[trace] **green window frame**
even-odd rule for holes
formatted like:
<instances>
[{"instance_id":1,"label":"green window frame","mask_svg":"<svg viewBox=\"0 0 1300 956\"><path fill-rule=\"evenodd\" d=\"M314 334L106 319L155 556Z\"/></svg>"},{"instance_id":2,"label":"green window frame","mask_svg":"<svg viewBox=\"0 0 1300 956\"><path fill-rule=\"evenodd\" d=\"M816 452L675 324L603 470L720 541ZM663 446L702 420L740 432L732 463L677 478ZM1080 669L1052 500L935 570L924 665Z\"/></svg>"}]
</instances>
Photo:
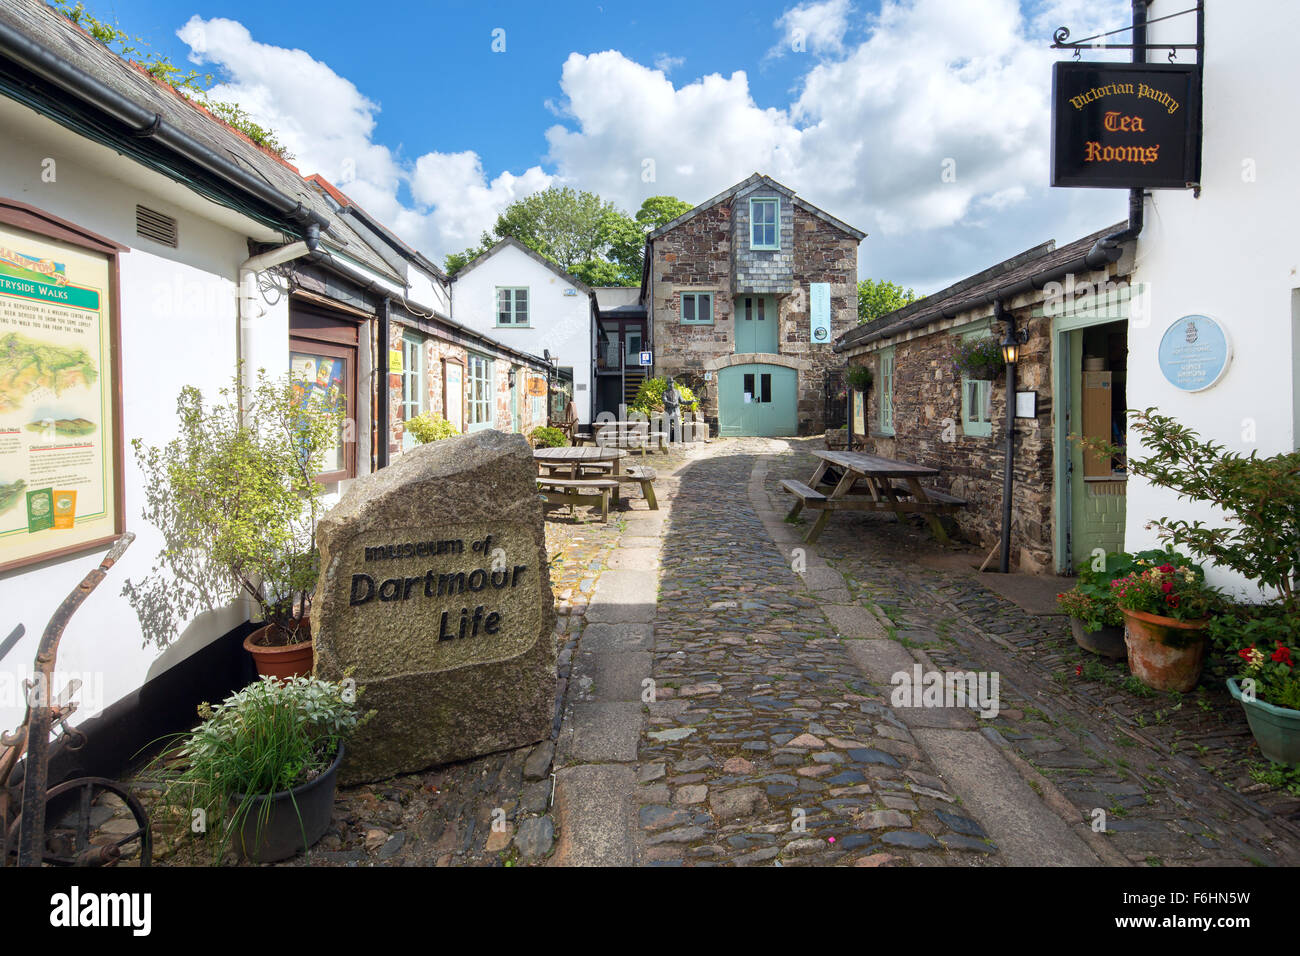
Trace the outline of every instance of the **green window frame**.
<instances>
[{"instance_id":1,"label":"green window frame","mask_svg":"<svg viewBox=\"0 0 1300 956\"><path fill-rule=\"evenodd\" d=\"M963 434L974 437L992 437L992 411L991 407L992 381L976 379L963 375L961 381L961 407ZM963 344L990 337L991 331L987 326L961 335Z\"/></svg>"},{"instance_id":2,"label":"green window frame","mask_svg":"<svg viewBox=\"0 0 1300 956\"><path fill-rule=\"evenodd\" d=\"M471 432L492 427L494 422L495 398L493 375L494 360L489 357L468 352L466 374L466 431Z\"/></svg>"},{"instance_id":3,"label":"green window frame","mask_svg":"<svg viewBox=\"0 0 1300 956\"><path fill-rule=\"evenodd\" d=\"M530 323L529 307L529 287L496 287L496 327L516 328L521 327L529 327Z\"/></svg>"},{"instance_id":4,"label":"green window frame","mask_svg":"<svg viewBox=\"0 0 1300 956\"><path fill-rule=\"evenodd\" d=\"M683 292L680 296L680 305L681 325L714 325L714 292L697 292L693 293Z\"/></svg>"},{"instance_id":5,"label":"green window frame","mask_svg":"<svg viewBox=\"0 0 1300 956\"><path fill-rule=\"evenodd\" d=\"M780 250L780 200L775 198L752 198L749 202L751 242L751 250Z\"/></svg>"},{"instance_id":6,"label":"green window frame","mask_svg":"<svg viewBox=\"0 0 1300 956\"><path fill-rule=\"evenodd\" d=\"M893 346L881 351L879 362L879 382L878 397L880 434L894 436L894 411L893 394L895 355Z\"/></svg>"}]
</instances>

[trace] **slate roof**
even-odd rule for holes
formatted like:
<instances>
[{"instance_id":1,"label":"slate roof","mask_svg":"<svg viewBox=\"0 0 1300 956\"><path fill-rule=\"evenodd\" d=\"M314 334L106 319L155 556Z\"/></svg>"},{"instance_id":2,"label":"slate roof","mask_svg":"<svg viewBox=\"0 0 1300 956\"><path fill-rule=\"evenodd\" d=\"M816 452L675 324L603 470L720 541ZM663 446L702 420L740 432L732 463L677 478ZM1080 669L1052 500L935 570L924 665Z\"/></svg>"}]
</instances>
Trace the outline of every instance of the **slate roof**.
<instances>
[{"instance_id":1,"label":"slate roof","mask_svg":"<svg viewBox=\"0 0 1300 956\"><path fill-rule=\"evenodd\" d=\"M403 281L327 202L307 184L294 166L265 150L193 102L125 60L41 0L5 0L0 5L1 22L139 106L150 111L212 151L257 176L283 195L297 200L329 222L328 232L322 234L322 245L360 263L389 280ZM106 123L126 142L134 139L130 128L117 120ZM74 96L59 89L59 95L69 99ZM53 89L44 84L42 91L47 94Z\"/></svg>"},{"instance_id":2,"label":"slate roof","mask_svg":"<svg viewBox=\"0 0 1300 956\"><path fill-rule=\"evenodd\" d=\"M794 191L765 175L756 172L752 175L649 233L646 240L651 242L699 214L729 199L752 186L763 185L776 191L789 198L794 205L861 241L868 235L795 195Z\"/></svg>"},{"instance_id":3,"label":"slate roof","mask_svg":"<svg viewBox=\"0 0 1300 956\"><path fill-rule=\"evenodd\" d=\"M1024 280L1051 270L1087 253L1100 238L1123 229L1128 223L1120 222L1058 248L1054 240L1049 240L962 280L940 291L850 330L835 341L837 351L885 339L904 332L922 328L978 307L989 297Z\"/></svg>"}]
</instances>

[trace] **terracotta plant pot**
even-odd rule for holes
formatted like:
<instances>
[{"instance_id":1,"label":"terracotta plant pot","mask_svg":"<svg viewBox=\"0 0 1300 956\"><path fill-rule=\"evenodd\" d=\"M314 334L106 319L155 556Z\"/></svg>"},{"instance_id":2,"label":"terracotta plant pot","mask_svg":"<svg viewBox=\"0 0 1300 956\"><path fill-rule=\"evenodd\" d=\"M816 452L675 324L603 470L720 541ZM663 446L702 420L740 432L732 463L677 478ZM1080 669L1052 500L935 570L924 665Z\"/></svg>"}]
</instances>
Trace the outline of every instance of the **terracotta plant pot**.
<instances>
[{"instance_id":1,"label":"terracotta plant pot","mask_svg":"<svg viewBox=\"0 0 1300 956\"><path fill-rule=\"evenodd\" d=\"M244 649L253 657L258 674L283 679L311 674L314 666L314 647L311 639L288 645L270 646L261 643L273 629L274 625L267 625L248 635L243 642ZM305 622L301 626L308 629L310 625Z\"/></svg>"},{"instance_id":2,"label":"terracotta plant pot","mask_svg":"<svg viewBox=\"0 0 1300 956\"><path fill-rule=\"evenodd\" d=\"M1183 621L1144 612L1121 609L1125 619L1125 640L1131 672L1147 686L1160 691L1188 692L1196 686L1202 671L1206 648L1205 628L1209 620Z\"/></svg>"},{"instance_id":3,"label":"terracotta plant pot","mask_svg":"<svg viewBox=\"0 0 1300 956\"><path fill-rule=\"evenodd\" d=\"M1282 707L1258 700L1248 700L1244 698L1236 679L1229 679L1228 684L1231 695L1242 703L1251 731L1264 756L1272 761L1300 767L1300 711Z\"/></svg>"},{"instance_id":4,"label":"terracotta plant pot","mask_svg":"<svg viewBox=\"0 0 1300 956\"><path fill-rule=\"evenodd\" d=\"M1127 653L1124 636L1125 632L1123 627L1104 626L1096 631L1090 633L1085 630L1081 621L1075 618L1070 618L1070 624L1075 642L1081 648L1097 655L1117 660L1125 658Z\"/></svg>"}]
</instances>

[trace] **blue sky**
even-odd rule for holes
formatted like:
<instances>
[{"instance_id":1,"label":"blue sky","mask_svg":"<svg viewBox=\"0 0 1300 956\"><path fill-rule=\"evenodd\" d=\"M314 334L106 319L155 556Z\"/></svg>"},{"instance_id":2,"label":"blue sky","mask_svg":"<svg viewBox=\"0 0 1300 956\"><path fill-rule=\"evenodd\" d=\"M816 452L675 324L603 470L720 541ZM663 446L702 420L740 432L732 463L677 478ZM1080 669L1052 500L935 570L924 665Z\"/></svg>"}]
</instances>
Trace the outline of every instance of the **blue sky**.
<instances>
[{"instance_id":1,"label":"blue sky","mask_svg":"<svg viewBox=\"0 0 1300 956\"><path fill-rule=\"evenodd\" d=\"M591 189L633 211L645 196L665 193L700 202L756 170L769 173L821 207L869 233L860 253L860 274L892 278L927 292L1050 237L1064 242L1123 218L1125 197L1120 192L1047 188L1047 130L1052 28L1069 24L1076 34L1126 23L1127 0L815 0L803 3L392 3L318 2L287 15L284 5L246 0L87 0L91 11L148 40L154 49L218 77L220 98L234 100L287 140L303 173L320 172L436 259L471 244L507 202L552 184ZM491 49L497 28L504 30L505 53Z\"/></svg>"}]
</instances>

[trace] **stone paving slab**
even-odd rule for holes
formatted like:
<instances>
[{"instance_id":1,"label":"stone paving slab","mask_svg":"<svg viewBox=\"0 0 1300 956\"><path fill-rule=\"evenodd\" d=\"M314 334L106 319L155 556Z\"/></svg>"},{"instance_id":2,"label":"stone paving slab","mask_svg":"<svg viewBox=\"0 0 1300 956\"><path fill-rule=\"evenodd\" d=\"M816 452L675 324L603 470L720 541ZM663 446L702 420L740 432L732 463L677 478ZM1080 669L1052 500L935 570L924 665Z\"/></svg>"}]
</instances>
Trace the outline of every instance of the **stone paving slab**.
<instances>
[{"instance_id":1,"label":"stone paving slab","mask_svg":"<svg viewBox=\"0 0 1300 956\"><path fill-rule=\"evenodd\" d=\"M556 815L563 821L556 851L550 862L557 866L629 866L638 862L629 797L636 789L636 771L630 766L589 764L560 769L556 774Z\"/></svg>"}]
</instances>

